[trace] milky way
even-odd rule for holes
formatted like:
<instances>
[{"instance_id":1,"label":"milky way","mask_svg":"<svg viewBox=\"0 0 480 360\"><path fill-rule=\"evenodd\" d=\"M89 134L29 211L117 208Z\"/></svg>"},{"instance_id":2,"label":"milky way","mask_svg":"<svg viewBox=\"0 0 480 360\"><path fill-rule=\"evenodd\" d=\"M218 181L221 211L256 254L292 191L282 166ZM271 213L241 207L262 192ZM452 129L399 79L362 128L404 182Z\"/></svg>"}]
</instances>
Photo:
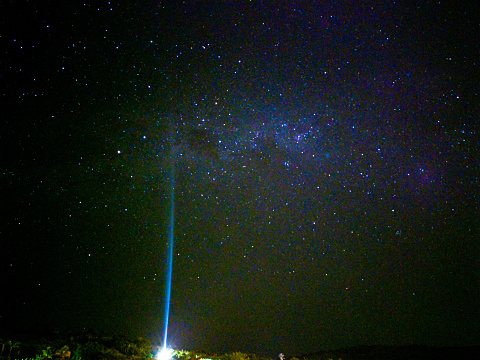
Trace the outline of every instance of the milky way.
<instances>
[{"instance_id":1,"label":"milky way","mask_svg":"<svg viewBox=\"0 0 480 360\"><path fill-rule=\"evenodd\" d=\"M147 336L160 341L164 318L169 218L170 169L175 165L175 244L169 338L174 347L296 355L321 349L370 344L478 344L479 305L478 190L478 43L475 5L371 3L302 2L276 5L263 2L179 3L145 1L140 4L104 1L98 6L71 3L43 8L26 0L22 6L2 5L9 15L3 40L2 86L2 225L0 234L8 246L1 253L2 289L8 289L0 320L3 327L35 328L90 327L109 332L122 331L133 336Z\"/></svg>"}]
</instances>

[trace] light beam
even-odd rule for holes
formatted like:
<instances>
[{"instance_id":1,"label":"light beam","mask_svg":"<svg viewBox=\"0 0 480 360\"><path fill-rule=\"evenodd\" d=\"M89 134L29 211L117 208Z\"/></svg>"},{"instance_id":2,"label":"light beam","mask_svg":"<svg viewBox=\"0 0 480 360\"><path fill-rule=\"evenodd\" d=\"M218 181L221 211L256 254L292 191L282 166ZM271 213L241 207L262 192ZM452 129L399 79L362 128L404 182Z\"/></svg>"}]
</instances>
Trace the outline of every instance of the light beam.
<instances>
[{"instance_id":1,"label":"light beam","mask_svg":"<svg viewBox=\"0 0 480 360\"><path fill-rule=\"evenodd\" d=\"M172 130L171 139L171 149L172 147L170 158L170 171L169 175L170 179L170 191L169 195L170 199L170 213L168 229L168 256L167 267L166 290L165 319L163 348L162 351L164 356L167 349L167 342L169 319L170 304L171 294L171 290L173 267L173 257L174 235L174 226L175 204L174 198L175 196L175 164L173 150L173 132Z\"/></svg>"}]
</instances>

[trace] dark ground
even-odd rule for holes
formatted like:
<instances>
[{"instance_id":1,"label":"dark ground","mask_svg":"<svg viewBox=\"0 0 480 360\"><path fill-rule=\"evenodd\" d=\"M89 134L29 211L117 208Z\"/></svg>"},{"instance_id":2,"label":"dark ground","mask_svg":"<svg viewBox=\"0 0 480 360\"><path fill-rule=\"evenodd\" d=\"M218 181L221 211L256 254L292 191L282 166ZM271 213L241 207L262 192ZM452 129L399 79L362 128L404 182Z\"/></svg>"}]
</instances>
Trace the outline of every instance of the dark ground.
<instances>
[{"instance_id":1,"label":"dark ground","mask_svg":"<svg viewBox=\"0 0 480 360\"><path fill-rule=\"evenodd\" d=\"M51 359L62 360L120 360L125 359L138 360L150 358L158 346L147 339L140 338L134 339L128 339L118 334L112 335L101 334L85 329L65 332L55 331L10 330L0 327L0 349L2 349L0 360L29 359L47 360ZM371 345L332 350L324 350L313 353L294 356L285 353L285 360L327 360L332 359L355 360L359 359L370 360L414 360L469 359L474 358L480 354L480 346L452 347L438 347L419 345L391 346ZM218 357L234 360L232 356L236 354L247 355L239 353L231 354L213 354L205 350L194 352L201 357L213 358ZM266 360L269 358L248 353L249 360ZM61 351L67 347L67 356Z\"/></svg>"}]
</instances>

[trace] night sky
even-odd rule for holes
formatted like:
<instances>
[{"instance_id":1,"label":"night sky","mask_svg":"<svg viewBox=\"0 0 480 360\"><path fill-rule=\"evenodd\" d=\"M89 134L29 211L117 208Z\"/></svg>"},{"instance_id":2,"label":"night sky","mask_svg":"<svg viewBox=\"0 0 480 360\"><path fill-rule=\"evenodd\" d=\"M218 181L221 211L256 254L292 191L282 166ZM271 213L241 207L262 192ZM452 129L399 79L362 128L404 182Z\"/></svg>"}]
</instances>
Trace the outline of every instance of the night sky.
<instances>
[{"instance_id":1,"label":"night sky","mask_svg":"<svg viewBox=\"0 0 480 360\"><path fill-rule=\"evenodd\" d=\"M297 355L319 350L374 344L478 345L480 341L479 145L480 9L473 2L335 1L96 1L1 1L0 111L0 210L0 326L34 330L84 328L162 340L163 333L170 206L170 172L174 166L175 237L169 343L181 349Z\"/></svg>"}]
</instances>

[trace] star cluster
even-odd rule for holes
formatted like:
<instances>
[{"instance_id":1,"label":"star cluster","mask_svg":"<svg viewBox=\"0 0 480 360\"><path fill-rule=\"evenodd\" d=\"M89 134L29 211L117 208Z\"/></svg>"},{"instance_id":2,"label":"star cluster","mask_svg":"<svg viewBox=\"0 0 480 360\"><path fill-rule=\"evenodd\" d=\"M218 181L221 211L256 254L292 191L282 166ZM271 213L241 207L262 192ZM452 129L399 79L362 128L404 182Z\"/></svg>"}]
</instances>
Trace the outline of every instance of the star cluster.
<instances>
[{"instance_id":1,"label":"star cluster","mask_svg":"<svg viewBox=\"0 0 480 360\"><path fill-rule=\"evenodd\" d=\"M0 234L7 244L2 254L2 288L9 290L3 311L22 314L14 320L2 313L9 326L75 326L158 336L163 321L170 167L175 166L175 240L170 335L175 346L226 351L299 354L320 349L375 343L471 344L478 341L479 258L478 238L478 41L474 40L475 5L368 3L306 2L271 4L264 2L141 2L98 1L99 5L71 2L51 8L25 1L1 5L9 16L2 62L3 154L1 177L3 219Z\"/></svg>"}]
</instances>

